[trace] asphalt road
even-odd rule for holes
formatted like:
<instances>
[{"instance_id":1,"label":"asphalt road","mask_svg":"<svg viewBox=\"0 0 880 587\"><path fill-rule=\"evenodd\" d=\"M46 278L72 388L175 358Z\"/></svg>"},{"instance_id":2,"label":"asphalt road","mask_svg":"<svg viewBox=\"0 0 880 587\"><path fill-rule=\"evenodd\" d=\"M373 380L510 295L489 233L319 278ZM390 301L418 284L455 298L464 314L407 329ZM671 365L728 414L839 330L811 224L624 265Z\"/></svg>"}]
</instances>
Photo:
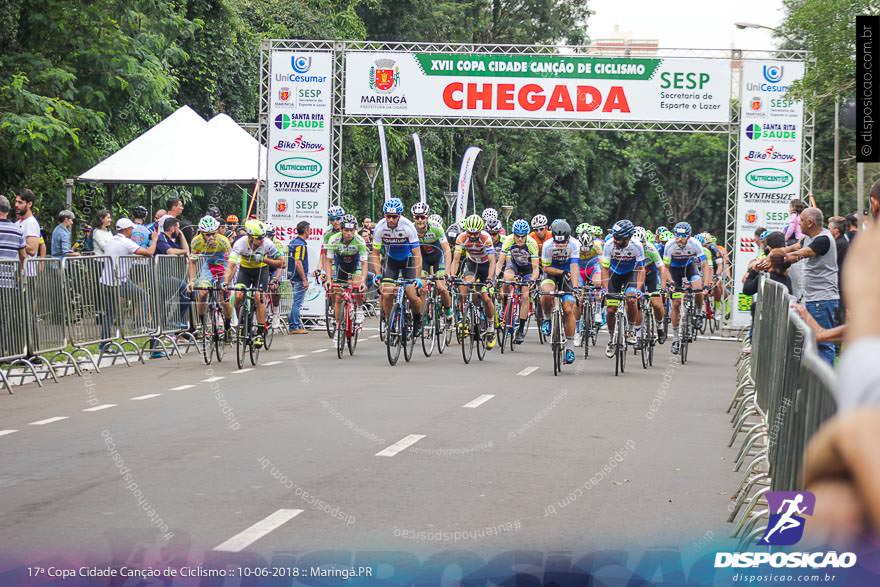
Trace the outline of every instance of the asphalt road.
<instances>
[{"instance_id":1,"label":"asphalt road","mask_svg":"<svg viewBox=\"0 0 880 587\"><path fill-rule=\"evenodd\" d=\"M659 348L654 367L644 371L633 356L623 376L613 377L613 362L598 352L554 378L549 350L532 337L513 355L491 351L484 362L463 365L457 345L426 360L418 346L413 362L390 368L375 330L367 330L355 356L338 360L324 333L276 338L272 351L263 354L260 366L238 373L232 353L220 365L204 366L198 355L107 369L102 373L17 389L15 396L0 396L0 552L6 557L62 556L84 560L123 560L150 552L198 559L219 552L244 552L266 557L280 551L387 550L426 554L454 548L488 553L515 549L584 550L613 546L640 547L691 540L723 531L730 495L740 477L731 471L730 428L725 410L732 392L737 343L702 339L692 346L687 366L670 359L668 344Z\"/></svg>"}]
</instances>

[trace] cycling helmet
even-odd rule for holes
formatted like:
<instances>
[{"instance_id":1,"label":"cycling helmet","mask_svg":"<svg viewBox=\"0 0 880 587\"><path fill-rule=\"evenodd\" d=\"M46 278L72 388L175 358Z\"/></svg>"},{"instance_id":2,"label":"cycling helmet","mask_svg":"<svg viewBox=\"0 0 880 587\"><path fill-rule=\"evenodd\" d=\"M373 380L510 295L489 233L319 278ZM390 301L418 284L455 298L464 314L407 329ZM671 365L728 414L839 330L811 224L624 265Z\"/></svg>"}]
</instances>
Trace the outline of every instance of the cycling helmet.
<instances>
[{"instance_id":1,"label":"cycling helmet","mask_svg":"<svg viewBox=\"0 0 880 587\"><path fill-rule=\"evenodd\" d=\"M713 244L717 242L717 239L713 234L706 232L705 235L708 243Z\"/></svg>"},{"instance_id":2,"label":"cycling helmet","mask_svg":"<svg viewBox=\"0 0 880 587\"><path fill-rule=\"evenodd\" d=\"M646 231L644 227L640 226L636 226L635 229L634 236L640 241L644 242L645 238Z\"/></svg>"},{"instance_id":3,"label":"cycling helmet","mask_svg":"<svg viewBox=\"0 0 880 587\"><path fill-rule=\"evenodd\" d=\"M199 221L198 228L198 232L216 232L219 228L219 223L216 218L210 215L206 215Z\"/></svg>"},{"instance_id":4,"label":"cycling helmet","mask_svg":"<svg viewBox=\"0 0 880 587\"><path fill-rule=\"evenodd\" d=\"M664 232L668 231L668 228L665 226L660 225L656 230L656 234L659 235L663 233Z\"/></svg>"},{"instance_id":5,"label":"cycling helmet","mask_svg":"<svg viewBox=\"0 0 880 587\"><path fill-rule=\"evenodd\" d=\"M402 201L398 198L391 198L384 202L383 209L383 213L402 214L404 209Z\"/></svg>"},{"instance_id":6,"label":"cycling helmet","mask_svg":"<svg viewBox=\"0 0 880 587\"><path fill-rule=\"evenodd\" d=\"M238 224L239 220L238 216L234 214L231 214L227 216L226 221L227 224Z\"/></svg>"},{"instance_id":7,"label":"cycling helmet","mask_svg":"<svg viewBox=\"0 0 880 587\"><path fill-rule=\"evenodd\" d=\"M531 227L534 229L538 229L542 227L546 227L548 225L548 221L547 217L541 214L538 214L533 217L531 221Z\"/></svg>"},{"instance_id":8,"label":"cycling helmet","mask_svg":"<svg viewBox=\"0 0 880 587\"><path fill-rule=\"evenodd\" d=\"M603 230L600 226L596 225L592 225L590 229L590 232L594 238L599 239L603 238Z\"/></svg>"},{"instance_id":9,"label":"cycling helmet","mask_svg":"<svg viewBox=\"0 0 880 587\"><path fill-rule=\"evenodd\" d=\"M430 214L428 220L429 224L437 226L442 227L443 223L443 218L438 214Z\"/></svg>"},{"instance_id":10,"label":"cycling helmet","mask_svg":"<svg viewBox=\"0 0 880 587\"><path fill-rule=\"evenodd\" d=\"M345 214L341 220L341 229L348 229L355 230L357 227L357 221L354 215L350 214Z\"/></svg>"},{"instance_id":11,"label":"cycling helmet","mask_svg":"<svg viewBox=\"0 0 880 587\"><path fill-rule=\"evenodd\" d=\"M262 222L256 219L250 219L245 222L244 228L246 232L249 237L260 237L265 236L265 228Z\"/></svg>"},{"instance_id":12,"label":"cycling helmet","mask_svg":"<svg viewBox=\"0 0 880 587\"><path fill-rule=\"evenodd\" d=\"M471 233L480 231L484 228L485 224L483 218L478 215L474 214L469 216L461 223L462 229L466 231Z\"/></svg>"},{"instance_id":13,"label":"cycling helmet","mask_svg":"<svg viewBox=\"0 0 880 587\"><path fill-rule=\"evenodd\" d=\"M550 227L551 232L553 236L553 240L559 242L564 242L568 240L571 235L571 228L567 221L563 219L555 219Z\"/></svg>"},{"instance_id":14,"label":"cycling helmet","mask_svg":"<svg viewBox=\"0 0 880 587\"><path fill-rule=\"evenodd\" d=\"M411 212L413 216L418 215L428 215L430 212L430 208L428 204L422 202L418 202L411 207Z\"/></svg>"},{"instance_id":15,"label":"cycling helmet","mask_svg":"<svg viewBox=\"0 0 880 587\"><path fill-rule=\"evenodd\" d=\"M530 229L529 225L527 221L523 219L518 219L513 223L512 230L514 235L518 235L523 236L528 234Z\"/></svg>"},{"instance_id":16,"label":"cycling helmet","mask_svg":"<svg viewBox=\"0 0 880 587\"><path fill-rule=\"evenodd\" d=\"M654 233L650 231L646 231L645 234L645 239L647 243L654 244L655 242L655 237Z\"/></svg>"},{"instance_id":17,"label":"cycling helmet","mask_svg":"<svg viewBox=\"0 0 880 587\"><path fill-rule=\"evenodd\" d=\"M613 238L621 240L631 238L635 232L635 227L631 221L626 219L617 221L612 228L611 233Z\"/></svg>"},{"instance_id":18,"label":"cycling helmet","mask_svg":"<svg viewBox=\"0 0 880 587\"><path fill-rule=\"evenodd\" d=\"M266 222L268 223L264 223L265 231L266 238L271 239L275 239L276 229L273 224Z\"/></svg>"},{"instance_id":19,"label":"cycling helmet","mask_svg":"<svg viewBox=\"0 0 880 587\"><path fill-rule=\"evenodd\" d=\"M339 206L331 206L327 212L328 218L332 221L339 220L345 215L345 211L343 207Z\"/></svg>"},{"instance_id":20,"label":"cycling helmet","mask_svg":"<svg viewBox=\"0 0 880 587\"><path fill-rule=\"evenodd\" d=\"M590 232L591 225L588 223L581 223L575 228L575 232L576 236L580 239L582 234Z\"/></svg>"},{"instance_id":21,"label":"cycling helmet","mask_svg":"<svg viewBox=\"0 0 880 587\"><path fill-rule=\"evenodd\" d=\"M501 222L497 219L492 220L486 220L486 230L491 233L500 233L502 227Z\"/></svg>"},{"instance_id":22,"label":"cycling helmet","mask_svg":"<svg viewBox=\"0 0 880 587\"><path fill-rule=\"evenodd\" d=\"M221 213L218 207L212 205L212 206L208 207L206 211L206 216L210 216L218 220L222 218Z\"/></svg>"},{"instance_id":23,"label":"cycling helmet","mask_svg":"<svg viewBox=\"0 0 880 587\"><path fill-rule=\"evenodd\" d=\"M706 243L705 233L700 233L696 235L695 234L695 238L700 244L705 245Z\"/></svg>"},{"instance_id":24,"label":"cycling helmet","mask_svg":"<svg viewBox=\"0 0 880 587\"><path fill-rule=\"evenodd\" d=\"M447 239L454 242L461 233L461 228L458 223L454 223L447 228L446 233Z\"/></svg>"},{"instance_id":25,"label":"cycling helmet","mask_svg":"<svg viewBox=\"0 0 880 587\"><path fill-rule=\"evenodd\" d=\"M675 225L673 232L676 238L686 238L691 236L692 232L692 228L690 224L686 222L680 222Z\"/></svg>"},{"instance_id":26,"label":"cycling helmet","mask_svg":"<svg viewBox=\"0 0 880 587\"><path fill-rule=\"evenodd\" d=\"M661 243L662 242L667 242L674 239L676 237L675 236L671 231L667 230L660 234Z\"/></svg>"},{"instance_id":27,"label":"cycling helmet","mask_svg":"<svg viewBox=\"0 0 880 587\"><path fill-rule=\"evenodd\" d=\"M493 208L487 208L483 211L482 216L483 220L487 223L493 220L498 220L498 212Z\"/></svg>"},{"instance_id":28,"label":"cycling helmet","mask_svg":"<svg viewBox=\"0 0 880 587\"><path fill-rule=\"evenodd\" d=\"M136 206L131 213L132 218L143 219L147 217L148 213L147 209L143 206Z\"/></svg>"}]
</instances>

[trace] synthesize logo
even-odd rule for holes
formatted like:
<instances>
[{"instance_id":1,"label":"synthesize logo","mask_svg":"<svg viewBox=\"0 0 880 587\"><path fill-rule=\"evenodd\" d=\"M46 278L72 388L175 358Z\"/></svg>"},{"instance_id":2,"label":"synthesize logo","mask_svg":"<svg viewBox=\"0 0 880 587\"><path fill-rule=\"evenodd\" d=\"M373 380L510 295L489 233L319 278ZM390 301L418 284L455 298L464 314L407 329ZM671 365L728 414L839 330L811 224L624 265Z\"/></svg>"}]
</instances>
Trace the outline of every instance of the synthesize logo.
<instances>
[{"instance_id":1,"label":"synthesize logo","mask_svg":"<svg viewBox=\"0 0 880 587\"><path fill-rule=\"evenodd\" d=\"M783 67L780 65L763 65L763 75L767 82L773 84L777 83L781 81L783 77Z\"/></svg>"},{"instance_id":2,"label":"synthesize logo","mask_svg":"<svg viewBox=\"0 0 880 587\"><path fill-rule=\"evenodd\" d=\"M784 546L794 545L802 538L806 521L803 515L812 515L815 507L815 496L810 492L797 492L771 491L766 494L768 505L771 512L766 532L756 544Z\"/></svg>"},{"instance_id":3,"label":"synthesize logo","mask_svg":"<svg viewBox=\"0 0 880 587\"><path fill-rule=\"evenodd\" d=\"M294 72L301 74L308 72L310 70L312 63L312 56L291 56L291 65Z\"/></svg>"},{"instance_id":4,"label":"synthesize logo","mask_svg":"<svg viewBox=\"0 0 880 587\"><path fill-rule=\"evenodd\" d=\"M400 75L399 68L394 60L384 58L376 60L369 70L369 85L371 89L380 94L387 94L393 92L400 82Z\"/></svg>"}]
</instances>

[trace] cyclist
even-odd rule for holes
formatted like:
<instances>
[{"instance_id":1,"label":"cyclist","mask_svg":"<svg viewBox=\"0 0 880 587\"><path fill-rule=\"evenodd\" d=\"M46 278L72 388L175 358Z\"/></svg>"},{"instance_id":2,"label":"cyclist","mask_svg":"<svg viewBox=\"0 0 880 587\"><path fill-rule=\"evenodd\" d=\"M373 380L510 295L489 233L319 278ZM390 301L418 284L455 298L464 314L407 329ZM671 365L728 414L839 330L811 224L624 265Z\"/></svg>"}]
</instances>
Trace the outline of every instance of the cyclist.
<instances>
[{"instance_id":1,"label":"cyclist","mask_svg":"<svg viewBox=\"0 0 880 587\"><path fill-rule=\"evenodd\" d=\"M708 232L702 233L704 241L704 248L710 253L712 262L710 264L713 270L714 281L712 289L710 293L714 300L714 310L716 314L722 312L722 306L723 286L722 279L729 280L730 276L729 260L726 251L717 245L717 240L715 236Z\"/></svg>"},{"instance_id":2,"label":"cyclist","mask_svg":"<svg viewBox=\"0 0 880 587\"><path fill-rule=\"evenodd\" d=\"M366 243L360 235L356 234L357 224L356 218L350 214L346 214L340 221L340 231L332 236L327 243L327 256L324 261L324 271L328 275L327 287L331 302L334 306L336 320L339 324L343 296L334 292L334 285L343 285L347 284L357 288L358 292L352 296L355 306L355 324L362 324L364 317L362 306L363 302L364 278L367 274L367 263L368 257ZM335 273L331 268L331 260L335 269Z\"/></svg>"},{"instance_id":3,"label":"cyclist","mask_svg":"<svg viewBox=\"0 0 880 587\"><path fill-rule=\"evenodd\" d=\"M550 227L551 238L545 241L542 248L541 262L545 276L541 284L541 292L546 293L562 292L566 294L561 298L565 335L565 363L570 364L575 361L574 342L578 316L573 292L580 284L579 266L580 242L571 236L571 227L564 219L555 219ZM551 336L551 324L549 318L553 310L553 296L543 296L541 301L544 318L540 326L545 336Z\"/></svg>"},{"instance_id":4,"label":"cyclist","mask_svg":"<svg viewBox=\"0 0 880 587\"><path fill-rule=\"evenodd\" d=\"M412 306L414 319L413 332L421 332L423 304L417 291L422 285L420 277L422 269L422 261L419 239L415 225L401 214L405 208L399 198L390 198L383 205L384 218L376 224L373 234L373 250L371 254L371 264L374 273L382 275L381 297L384 316L389 320L395 299L396 281L399 277L405 279L415 281L405 287L404 291ZM384 269L380 265L380 250L384 250Z\"/></svg>"},{"instance_id":5,"label":"cyclist","mask_svg":"<svg viewBox=\"0 0 880 587\"><path fill-rule=\"evenodd\" d=\"M660 253L654 244L654 234L643 227L637 225L634 237L642 243L646 259L645 264L646 272L643 292L650 296L650 301L653 311L657 328L659 341L665 341L666 337L663 327L663 320L665 316L665 309L659 293L662 287L670 281L669 273Z\"/></svg>"},{"instance_id":6,"label":"cyclist","mask_svg":"<svg viewBox=\"0 0 880 587\"><path fill-rule=\"evenodd\" d=\"M491 233L488 229L490 225L499 227L499 233L501 237L506 236L506 232L501 223L499 215L496 209L490 207L485 209L481 215L485 223L486 223L487 231Z\"/></svg>"},{"instance_id":7,"label":"cyclist","mask_svg":"<svg viewBox=\"0 0 880 587\"><path fill-rule=\"evenodd\" d=\"M341 231L341 222L343 217L346 213L343 207L339 206L332 206L327 210L328 219L330 223L324 230L322 246L319 258L319 267L323 271L326 254L326 246L330 238ZM323 282L326 278L326 274L321 273L321 279Z\"/></svg>"},{"instance_id":8,"label":"cyclist","mask_svg":"<svg viewBox=\"0 0 880 587\"><path fill-rule=\"evenodd\" d=\"M601 285L601 272L599 262L604 246L603 241L599 238L594 237L593 226L588 223L582 223L576 227L575 233L580 243L579 264L581 283L585 284ZM598 232L601 234L601 227Z\"/></svg>"},{"instance_id":9,"label":"cyclist","mask_svg":"<svg viewBox=\"0 0 880 587\"><path fill-rule=\"evenodd\" d=\"M667 242L664 251L664 261L669 267L670 274L675 292L672 297L671 320L673 328L673 341L671 350L672 354L678 354L680 347L680 310L682 294L682 284L686 279L693 289L702 290L701 266L703 275L712 278L702 246L692 235L692 229L690 224L686 222L678 222L674 228L674 239ZM701 308L704 294L700 291L696 296L696 307Z\"/></svg>"},{"instance_id":10,"label":"cyclist","mask_svg":"<svg viewBox=\"0 0 880 587\"><path fill-rule=\"evenodd\" d=\"M450 268L450 274L457 275L458 267L463 266L463 279L470 283L486 284L490 285L496 274L495 269L496 261L491 236L484 230L485 222L480 216L474 214L464 219L461 224L463 231L456 239L453 257ZM495 315L494 304L487 288L481 287L480 292L487 319L488 329L486 343L487 350L495 347ZM468 288L461 286L460 290L462 307L468 293Z\"/></svg>"},{"instance_id":11,"label":"cyclist","mask_svg":"<svg viewBox=\"0 0 880 587\"><path fill-rule=\"evenodd\" d=\"M250 219L245 222L246 237L236 241L232 246L224 276L224 286L228 287L234 276L236 280L236 289L249 288L256 288L255 302L258 325L258 333L254 340L254 347L263 346L266 327L266 314L265 293L268 289L270 269L281 267L283 263L280 253L272 242L266 238L266 231L263 223L255 219ZM244 291L235 291L235 305L236 313L244 298Z\"/></svg>"},{"instance_id":12,"label":"cyclist","mask_svg":"<svg viewBox=\"0 0 880 587\"><path fill-rule=\"evenodd\" d=\"M451 261L451 250L441 225L430 220L431 215L429 204L418 202L411 207L411 212L421 246L422 264L422 274L443 277ZM437 280L434 284L437 289L448 318L452 316L452 300L445 280Z\"/></svg>"},{"instance_id":13,"label":"cyclist","mask_svg":"<svg viewBox=\"0 0 880 587\"><path fill-rule=\"evenodd\" d=\"M522 344L525 337L524 328L529 315L531 302L528 282L536 282L540 273L539 260L540 251L537 244L529 235L529 223L523 219L518 219L512 225L512 234L504 238L498 260L496 277L503 275L504 281L512 281L518 278L523 284L521 288L521 301L519 313L519 324L513 341L517 344ZM502 297L509 295L511 289L511 285L505 284L502 289Z\"/></svg>"},{"instance_id":14,"label":"cyclist","mask_svg":"<svg viewBox=\"0 0 880 587\"><path fill-rule=\"evenodd\" d=\"M436 226L443 230L443 224L444 224L442 216L438 214L430 214L428 217L429 224ZM445 235L445 230L444 233Z\"/></svg>"},{"instance_id":15,"label":"cyclist","mask_svg":"<svg viewBox=\"0 0 880 587\"><path fill-rule=\"evenodd\" d=\"M531 219L531 224L532 231L529 236L534 239L541 252L543 250L543 246L546 241L551 240L552 235L551 232L548 228L549 224L547 217L542 214L537 214Z\"/></svg>"},{"instance_id":16,"label":"cyclist","mask_svg":"<svg viewBox=\"0 0 880 587\"><path fill-rule=\"evenodd\" d=\"M502 240L503 232L503 228L500 221L495 219L486 222L485 230L486 229L492 239L492 243L495 250L496 262L497 262L503 244Z\"/></svg>"},{"instance_id":17,"label":"cyclist","mask_svg":"<svg viewBox=\"0 0 880 587\"><path fill-rule=\"evenodd\" d=\"M658 246L658 250L662 253L665 248L666 243L674 239L673 233L664 227L659 227L656 232L656 242Z\"/></svg>"},{"instance_id":18,"label":"cyclist","mask_svg":"<svg viewBox=\"0 0 880 587\"><path fill-rule=\"evenodd\" d=\"M282 254L282 259L284 262L281 267L273 270L270 276L268 301L270 305L270 314L273 318L272 323L272 328L280 328L280 320L281 316L280 309L281 295L279 291L279 284L285 272L286 266L286 257ZM266 238L270 240L276 247L279 252L286 250L284 244L277 236L282 234L282 230L267 222L265 223L266 231Z\"/></svg>"},{"instance_id":19,"label":"cyclist","mask_svg":"<svg viewBox=\"0 0 880 587\"><path fill-rule=\"evenodd\" d=\"M460 225L456 222L447 227L446 232L446 238L448 243L450 243L450 247L452 247L456 241L458 237L462 232ZM459 268L458 274L446 273L454 277L460 277L462 272L463 266Z\"/></svg>"},{"instance_id":20,"label":"cyclist","mask_svg":"<svg viewBox=\"0 0 880 587\"><path fill-rule=\"evenodd\" d=\"M219 222L212 216L207 215L200 220L197 233L190 246L192 254L202 256L197 262L195 284L196 288L211 288L215 282L222 282L227 260L231 250L231 244L225 236L218 233L220 226ZM230 321L232 313L232 308L228 296L224 295L222 305L225 332L229 333ZM209 292L199 289L196 293L196 308L198 316L204 316L206 300Z\"/></svg>"},{"instance_id":21,"label":"cyclist","mask_svg":"<svg viewBox=\"0 0 880 587\"><path fill-rule=\"evenodd\" d=\"M626 342L639 348L640 340L639 335L642 325L641 317L636 299L644 284L645 278L645 255L643 246L637 239L633 239L635 227L630 220L624 219L614 223L611 232L611 239L604 244L603 254L600 262L602 266L602 282L606 284L608 292L615 294L624 293L626 297L626 313L631 325L635 325L635 333L626 331ZM607 321L609 333L614 331L619 300L608 299L606 304L607 310ZM614 340L612 335L606 348L606 357L613 358L615 353Z\"/></svg>"}]
</instances>

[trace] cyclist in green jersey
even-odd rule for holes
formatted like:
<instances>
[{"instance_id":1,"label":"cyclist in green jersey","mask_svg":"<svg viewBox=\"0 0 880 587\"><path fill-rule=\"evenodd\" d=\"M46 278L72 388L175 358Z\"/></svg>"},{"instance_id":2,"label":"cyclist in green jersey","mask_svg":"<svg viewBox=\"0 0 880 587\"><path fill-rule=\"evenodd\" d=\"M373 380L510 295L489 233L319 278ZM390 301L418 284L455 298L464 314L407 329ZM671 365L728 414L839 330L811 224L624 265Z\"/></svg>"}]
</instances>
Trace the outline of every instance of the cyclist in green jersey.
<instances>
[{"instance_id":1,"label":"cyclist in green jersey","mask_svg":"<svg viewBox=\"0 0 880 587\"><path fill-rule=\"evenodd\" d=\"M356 234L357 224L354 216L349 214L343 217L340 222L341 230L330 238L326 245L327 254L324 260L324 270L327 276L327 287L334 309L337 323L340 317L343 296L334 291L334 286L348 284L358 288L358 293L353 296L355 307L355 322L359 324L363 322L364 316L362 311L364 284L364 279L367 274L367 264L368 254L365 241L360 235Z\"/></svg>"},{"instance_id":2,"label":"cyclist in green jersey","mask_svg":"<svg viewBox=\"0 0 880 587\"><path fill-rule=\"evenodd\" d=\"M498 276L503 275L504 281L512 281L518 277L524 284L521 289L521 302L519 314L519 325L513 342L521 345L525 337L524 327L529 315L531 302L528 282L534 282L538 279L540 271L538 246L534 239L529 235L530 225L525 219L519 219L514 222L512 228L513 234L506 236L502 243L497 265ZM502 291L503 298L509 295L511 288L509 284L504 284Z\"/></svg>"},{"instance_id":3,"label":"cyclist in green jersey","mask_svg":"<svg viewBox=\"0 0 880 587\"><path fill-rule=\"evenodd\" d=\"M322 247L320 253L318 268L323 271L327 255L326 251L326 247L331 237L340 232L342 219L346 212L341 206L332 206L328 209L327 213L330 224L324 229ZM324 283L329 274L321 273L320 278Z\"/></svg>"},{"instance_id":4,"label":"cyclist in green jersey","mask_svg":"<svg viewBox=\"0 0 880 587\"><path fill-rule=\"evenodd\" d=\"M420 243L422 259L422 275L446 276L446 268L451 264L451 249L441 225L434 221L430 222L430 208L428 204L420 202L411 207L412 217ZM452 314L452 300L445 280L437 280L435 284L448 317ZM423 298L426 294L424 289L421 294Z\"/></svg>"}]
</instances>

